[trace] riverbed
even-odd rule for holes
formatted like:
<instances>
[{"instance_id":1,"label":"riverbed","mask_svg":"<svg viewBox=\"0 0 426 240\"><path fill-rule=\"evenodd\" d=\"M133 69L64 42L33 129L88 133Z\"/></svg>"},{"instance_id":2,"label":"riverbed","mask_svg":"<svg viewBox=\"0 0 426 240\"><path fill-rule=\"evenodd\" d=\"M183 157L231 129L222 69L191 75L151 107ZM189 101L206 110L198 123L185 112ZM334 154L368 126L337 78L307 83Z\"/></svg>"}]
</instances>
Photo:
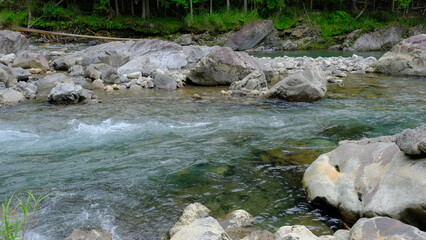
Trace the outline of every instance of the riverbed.
<instances>
[{"instance_id":1,"label":"riverbed","mask_svg":"<svg viewBox=\"0 0 426 240\"><path fill-rule=\"evenodd\" d=\"M137 93L128 91L96 92L103 103L90 105L56 106L40 101L0 109L0 196L26 190L39 194L52 194L42 204L40 210L32 220L25 239L49 240L63 239L75 228L100 226L112 233L115 239L159 239L177 219L185 206L197 201L211 208L213 217L221 217L233 210L242 208L252 214L260 227L273 230L283 225L304 224L317 234L327 234L340 227L339 220L309 206L301 182L305 168L320 155L335 148L340 140L395 134L406 128L413 128L425 122L426 102L426 79L369 74L359 75L352 74L343 80L344 86L330 85L326 97L315 103L291 103L273 100L242 98L229 98L219 94L225 87L189 87L175 91L158 91L146 89ZM202 96L201 101L191 98L196 93Z\"/></svg>"}]
</instances>

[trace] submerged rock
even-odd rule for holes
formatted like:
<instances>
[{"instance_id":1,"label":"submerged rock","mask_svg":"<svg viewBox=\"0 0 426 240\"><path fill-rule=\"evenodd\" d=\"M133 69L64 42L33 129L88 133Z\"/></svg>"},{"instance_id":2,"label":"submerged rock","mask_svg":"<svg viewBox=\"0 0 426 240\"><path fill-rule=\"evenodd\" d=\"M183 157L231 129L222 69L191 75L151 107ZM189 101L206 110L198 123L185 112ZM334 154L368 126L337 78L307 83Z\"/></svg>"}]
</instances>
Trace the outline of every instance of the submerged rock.
<instances>
[{"instance_id":1,"label":"submerged rock","mask_svg":"<svg viewBox=\"0 0 426 240\"><path fill-rule=\"evenodd\" d=\"M275 28L271 20L263 20L259 21L255 21L248 24L244 25L242 29L237 32L236 31L224 46L229 47L233 50L245 50L250 49L254 47L264 39L268 34L272 32Z\"/></svg>"},{"instance_id":2,"label":"submerged rock","mask_svg":"<svg viewBox=\"0 0 426 240\"><path fill-rule=\"evenodd\" d=\"M375 69L379 72L396 75L405 75L422 76L426 76L426 34L421 34L419 35L413 36L402 41L395 46L388 52L383 55L378 61Z\"/></svg>"},{"instance_id":3,"label":"submerged rock","mask_svg":"<svg viewBox=\"0 0 426 240\"><path fill-rule=\"evenodd\" d=\"M360 217L388 216L421 228L426 227L426 210L424 209L426 196L425 187L426 189L426 159L412 159L401 151L394 142L376 142L366 144L344 143L333 151L322 155L309 166L304 175L303 182L306 188L308 200L323 206L327 205L336 208L346 220L355 222Z\"/></svg>"},{"instance_id":4,"label":"submerged rock","mask_svg":"<svg viewBox=\"0 0 426 240\"><path fill-rule=\"evenodd\" d=\"M312 102L322 98L325 94L327 89L326 84L326 78L323 72L320 67L316 66L311 66L311 67L303 71L295 73L287 77L272 87L266 94L266 98L277 98L289 101Z\"/></svg>"},{"instance_id":5,"label":"submerged rock","mask_svg":"<svg viewBox=\"0 0 426 240\"><path fill-rule=\"evenodd\" d=\"M0 33L0 54L5 54L16 53L24 50L28 48L29 44L28 40L25 36L18 32L15 32L7 30L1 30Z\"/></svg>"},{"instance_id":6,"label":"submerged rock","mask_svg":"<svg viewBox=\"0 0 426 240\"><path fill-rule=\"evenodd\" d=\"M51 90L48 96L48 102L56 104L75 104L80 102L84 102L90 100L92 96L92 92L83 88L81 85L77 85L73 82L64 82L66 83L61 83L59 84Z\"/></svg>"},{"instance_id":7,"label":"submerged rock","mask_svg":"<svg viewBox=\"0 0 426 240\"><path fill-rule=\"evenodd\" d=\"M112 234L104 231L104 230L100 228L96 228L94 229L76 229L67 237L63 240L112 240Z\"/></svg>"}]
</instances>

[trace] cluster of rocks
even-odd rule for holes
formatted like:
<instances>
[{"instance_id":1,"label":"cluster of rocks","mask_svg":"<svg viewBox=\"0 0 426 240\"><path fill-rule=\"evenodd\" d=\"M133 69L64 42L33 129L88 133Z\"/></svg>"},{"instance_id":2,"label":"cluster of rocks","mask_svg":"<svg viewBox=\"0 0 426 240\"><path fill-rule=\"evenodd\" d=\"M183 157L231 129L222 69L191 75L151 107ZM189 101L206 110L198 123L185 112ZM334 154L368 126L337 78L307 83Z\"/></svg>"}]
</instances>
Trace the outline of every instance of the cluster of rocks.
<instances>
[{"instance_id":1,"label":"cluster of rocks","mask_svg":"<svg viewBox=\"0 0 426 240\"><path fill-rule=\"evenodd\" d=\"M307 196L309 200L321 206L327 205L337 209L345 219L353 222L362 217L388 216L425 230L426 222L426 212L425 208L426 194L425 190L426 184L426 125L423 125L415 129L408 129L397 135L381 137L356 141L342 141L340 146L331 152L322 155L309 166L304 175L303 182L307 192Z\"/></svg>"},{"instance_id":2,"label":"cluster of rocks","mask_svg":"<svg viewBox=\"0 0 426 240\"><path fill-rule=\"evenodd\" d=\"M283 226L277 229L275 233L257 228L253 217L247 212L243 210L237 210L232 212L222 219L215 219L209 215L210 211L208 208L199 203L194 203L187 206L176 223L167 233L165 239L176 240L198 240L202 239L219 240L295 240L303 239L306 240L350 240L381 239L415 240L426 239L426 233L421 231L415 227L403 223L397 220L386 217L375 217L370 219L364 218L360 219L350 230L338 230L332 235L317 236L304 226L300 225L288 226Z\"/></svg>"}]
</instances>

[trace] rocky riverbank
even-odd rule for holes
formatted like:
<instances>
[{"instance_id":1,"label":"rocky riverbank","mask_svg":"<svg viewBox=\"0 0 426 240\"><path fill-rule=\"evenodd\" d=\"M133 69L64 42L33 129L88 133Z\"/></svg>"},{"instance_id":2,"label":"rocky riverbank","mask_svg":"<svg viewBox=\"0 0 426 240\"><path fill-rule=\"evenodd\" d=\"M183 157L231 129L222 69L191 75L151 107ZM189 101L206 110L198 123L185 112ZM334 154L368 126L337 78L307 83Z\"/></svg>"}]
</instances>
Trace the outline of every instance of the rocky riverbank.
<instances>
[{"instance_id":1,"label":"rocky riverbank","mask_svg":"<svg viewBox=\"0 0 426 240\"><path fill-rule=\"evenodd\" d=\"M352 73L357 74L374 73L377 60L373 57L365 58L355 55L349 58L338 57L328 58L316 58L304 57L292 58L288 57L274 58L259 58L253 57L244 52L234 51L229 47L184 46L171 42L156 40L148 40L106 43L89 47L83 50L69 53L54 51L43 54L26 50L29 44L27 39L18 33L7 31L3 31L4 48L0 59L2 79L1 105L11 105L34 98L38 90L52 88L58 83L71 82L88 89L109 91L124 90L140 91L144 88L170 90L182 88L187 84L204 85L235 85L224 95L243 94L241 95L275 97L290 101L314 101L324 96L326 89L326 82L343 84L341 79ZM315 74L307 78L297 78L300 86L308 86L312 78L321 75L319 82L322 86L319 93L298 91L287 94L287 90L278 94L267 92L277 82L293 74L311 69L314 65L318 67ZM96 102L90 97L80 97L79 92L69 88L60 88L67 91L62 94L74 97L66 97L49 98L52 103L57 99L63 99L56 103ZM259 77L253 78L255 71L261 74L264 82L257 87L241 83L235 83L243 80L250 75L251 81L259 81ZM42 91L41 98L48 97L46 91ZM242 91L241 84L245 86ZM76 101L73 99L86 99Z\"/></svg>"}]
</instances>

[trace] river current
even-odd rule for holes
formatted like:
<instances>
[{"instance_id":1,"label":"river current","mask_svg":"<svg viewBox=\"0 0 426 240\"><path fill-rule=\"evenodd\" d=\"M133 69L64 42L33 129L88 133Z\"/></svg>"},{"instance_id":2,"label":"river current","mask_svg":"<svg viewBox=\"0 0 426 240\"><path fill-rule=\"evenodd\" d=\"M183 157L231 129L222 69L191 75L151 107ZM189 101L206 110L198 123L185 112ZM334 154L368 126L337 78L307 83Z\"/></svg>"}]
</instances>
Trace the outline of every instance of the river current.
<instances>
[{"instance_id":1,"label":"river current","mask_svg":"<svg viewBox=\"0 0 426 240\"><path fill-rule=\"evenodd\" d=\"M221 217L233 210L242 208L252 214L260 227L272 230L283 225L304 224L317 234L329 234L339 226L339 220L309 206L301 182L305 168L321 154L335 148L340 140L395 134L406 128L413 128L426 122L426 79L377 75L350 75L341 87L330 85L326 97L315 103L292 103L259 99L226 98L220 94L221 87L208 88L192 87L171 92L148 90L133 94L129 91L98 94L103 103L93 105L55 106L41 101L0 109L0 196L26 190L42 195L51 194L41 205L40 209L32 219L25 239L49 240L64 239L74 228L99 226L114 234L114 239L159 239L178 218L185 206L193 202L199 202L210 208L214 217ZM201 94L204 100L193 100L193 93Z\"/></svg>"}]
</instances>

